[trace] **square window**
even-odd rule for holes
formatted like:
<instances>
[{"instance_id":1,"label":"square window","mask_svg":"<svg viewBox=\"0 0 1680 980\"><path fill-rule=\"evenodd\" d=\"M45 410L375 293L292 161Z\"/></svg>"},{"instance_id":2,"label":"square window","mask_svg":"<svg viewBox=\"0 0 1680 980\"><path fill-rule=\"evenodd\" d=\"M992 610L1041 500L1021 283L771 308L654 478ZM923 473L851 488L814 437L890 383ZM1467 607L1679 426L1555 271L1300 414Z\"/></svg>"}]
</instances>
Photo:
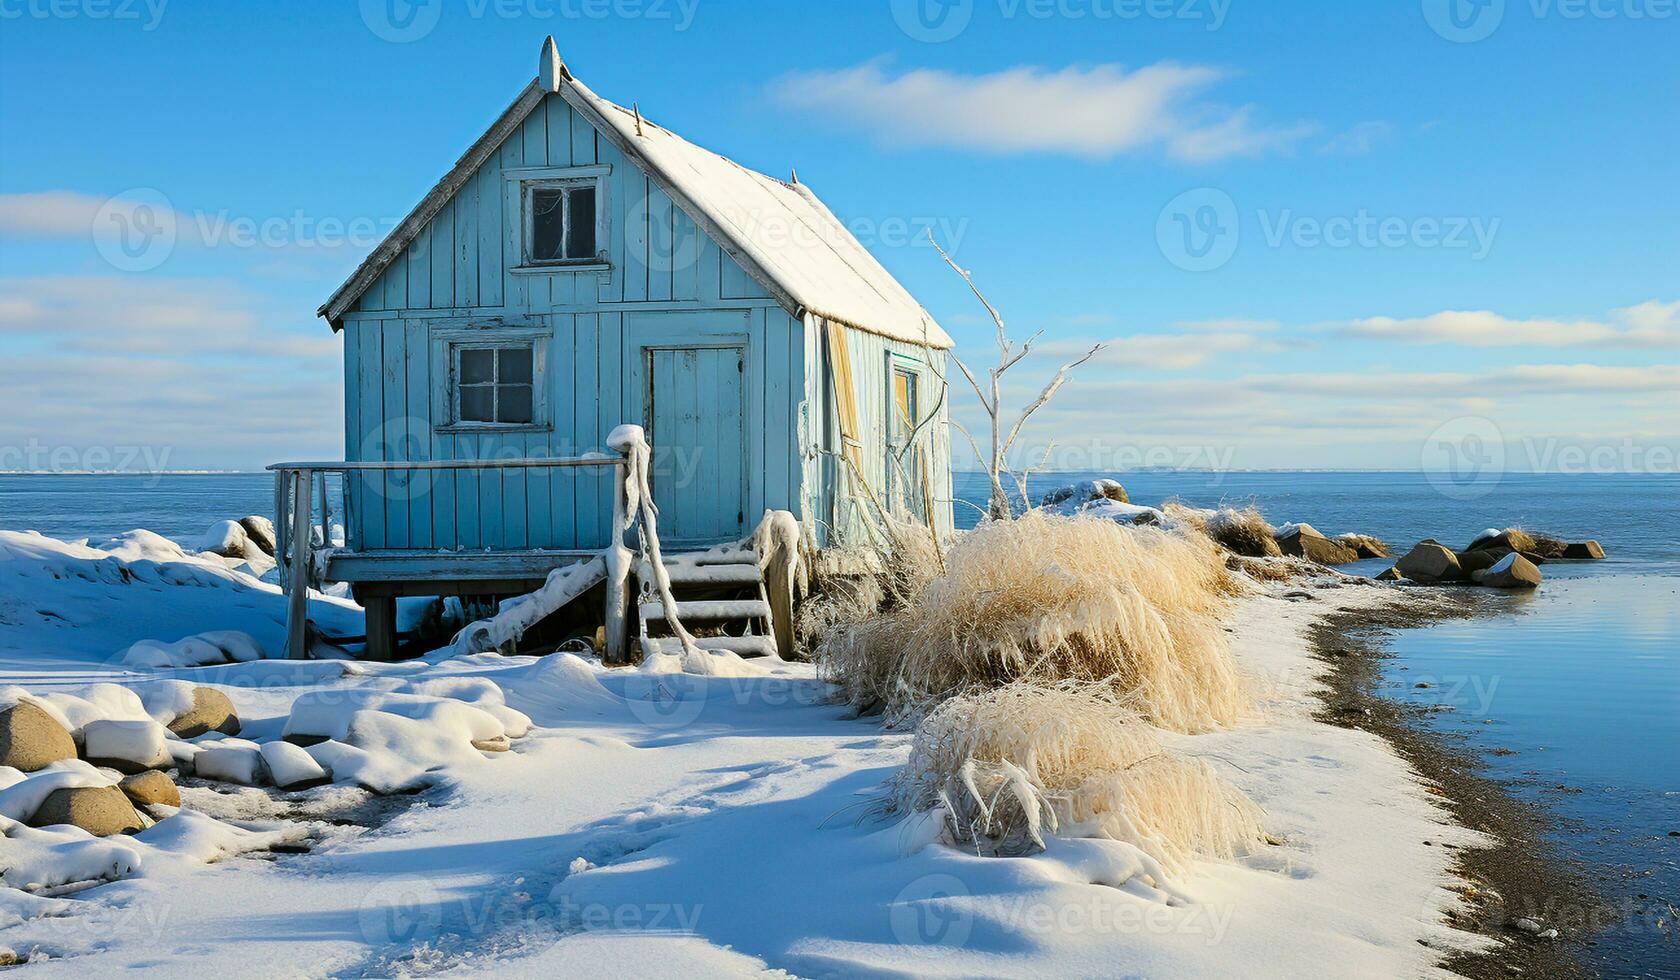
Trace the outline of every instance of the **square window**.
<instances>
[{"instance_id":1,"label":"square window","mask_svg":"<svg viewBox=\"0 0 1680 980\"><path fill-rule=\"evenodd\" d=\"M535 362L535 344L523 343L458 345L451 348L452 365L451 392L453 408L453 422L486 425L531 425L540 421L537 417Z\"/></svg>"}]
</instances>

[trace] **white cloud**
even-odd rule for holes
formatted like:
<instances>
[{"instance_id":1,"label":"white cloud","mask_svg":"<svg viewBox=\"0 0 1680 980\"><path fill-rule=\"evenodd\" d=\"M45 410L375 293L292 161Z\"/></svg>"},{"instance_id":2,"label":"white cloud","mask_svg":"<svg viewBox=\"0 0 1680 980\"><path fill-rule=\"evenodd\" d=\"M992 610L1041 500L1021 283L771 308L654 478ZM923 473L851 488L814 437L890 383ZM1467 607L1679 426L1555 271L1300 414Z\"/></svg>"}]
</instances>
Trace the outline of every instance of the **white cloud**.
<instances>
[{"instance_id":1,"label":"white cloud","mask_svg":"<svg viewBox=\"0 0 1680 980\"><path fill-rule=\"evenodd\" d=\"M53 190L41 192L14 194L0 194L0 233L40 237L85 237L89 235L96 214L106 203L106 198L69 191Z\"/></svg>"},{"instance_id":2,"label":"white cloud","mask_svg":"<svg viewBox=\"0 0 1680 980\"><path fill-rule=\"evenodd\" d=\"M1334 327L1345 335L1420 344L1451 344L1475 347L1530 346L1586 346L1652 348L1680 347L1680 301L1665 303L1653 301L1615 310L1605 319L1509 318L1488 310L1467 311L1450 310L1415 318L1376 317L1353 320Z\"/></svg>"},{"instance_id":3,"label":"white cloud","mask_svg":"<svg viewBox=\"0 0 1680 980\"><path fill-rule=\"evenodd\" d=\"M1130 71L1113 64L1058 69L1019 67L988 74L966 75L935 69L912 70L892 75L877 60L847 69L793 73L773 82L772 94L785 104L841 118L896 143L960 147L1003 153L1043 151L1101 158L1156 147L1176 158L1196 162L1256 154L1287 147L1312 131L1306 123L1274 128L1254 121L1252 106L1231 108L1200 100L1200 94L1228 76L1214 67L1161 62Z\"/></svg>"},{"instance_id":4,"label":"white cloud","mask_svg":"<svg viewBox=\"0 0 1680 980\"><path fill-rule=\"evenodd\" d=\"M1391 123L1379 120L1361 122L1329 138L1320 148L1320 152L1333 155L1361 155L1369 153L1377 146L1393 137L1395 129Z\"/></svg>"}]
</instances>

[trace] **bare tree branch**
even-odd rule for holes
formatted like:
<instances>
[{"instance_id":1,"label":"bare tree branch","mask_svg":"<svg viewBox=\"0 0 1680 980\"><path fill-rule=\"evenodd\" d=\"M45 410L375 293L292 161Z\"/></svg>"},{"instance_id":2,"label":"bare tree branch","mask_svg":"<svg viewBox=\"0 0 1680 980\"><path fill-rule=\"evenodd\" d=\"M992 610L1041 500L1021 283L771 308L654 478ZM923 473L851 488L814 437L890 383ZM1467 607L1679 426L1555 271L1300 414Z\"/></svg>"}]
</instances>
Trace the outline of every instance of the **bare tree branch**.
<instances>
[{"instance_id":1,"label":"bare tree branch","mask_svg":"<svg viewBox=\"0 0 1680 980\"><path fill-rule=\"evenodd\" d=\"M1005 454L1013 443L1030 417L1050 400L1065 381L1071 371L1088 361L1105 346L1097 343L1084 355L1076 360L1063 365L1047 384L1036 399L1023 412L1011 428L1003 444Z\"/></svg>"}]
</instances>

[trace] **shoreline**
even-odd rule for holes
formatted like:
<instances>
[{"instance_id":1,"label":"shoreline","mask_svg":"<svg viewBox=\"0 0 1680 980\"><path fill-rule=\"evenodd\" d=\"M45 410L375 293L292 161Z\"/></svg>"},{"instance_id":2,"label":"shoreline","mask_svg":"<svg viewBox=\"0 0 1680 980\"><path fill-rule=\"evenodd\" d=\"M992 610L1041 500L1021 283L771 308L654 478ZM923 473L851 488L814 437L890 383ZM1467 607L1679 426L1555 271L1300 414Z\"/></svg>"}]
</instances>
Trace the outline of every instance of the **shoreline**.
<instances>
[{"instance_id":1,"label":"shoreline","mask_svg":"<svg viewBox=\"0 0 1680 980\"><path fill-rule=\"evenodd\" d=\"M1338 727L1364 730L1382 738L1430 788L1455 824L1487 836L1488 846L1441 845L1456 850L1449 887L1460 894L1465 912L1447 914L1451 926L1495 940L1499 945L1482 952L1445 950L1439 966L1473 980L1488 980L1522 974L1562 978L1594 976L1574 954L1591 936L1580 931L1560 929L1560 937L1546 941L1516 929L1515 920L1527 916L1539 917L1547 928L1555 925L1550 910L1574 909L1583 921L1605 921L1601 914L1608 906L1576 863L1556 853L1542 838L1555 821L1542 805L1518 799L1502 782L1482 774L1484 753L1461 736L1432 729L1426 722L1429 710L1393 700L1379 692L1385 665L1396 658L1387 641L1395 630L1422 628L1444 620L1482 615L1476 596L1451 589L1420 589L1431 602L1406 601L1405 592L1373 607L1333 611L1308 626L1313 657L1327 665L1318 720Z\"/></svg>"}]
</instances>

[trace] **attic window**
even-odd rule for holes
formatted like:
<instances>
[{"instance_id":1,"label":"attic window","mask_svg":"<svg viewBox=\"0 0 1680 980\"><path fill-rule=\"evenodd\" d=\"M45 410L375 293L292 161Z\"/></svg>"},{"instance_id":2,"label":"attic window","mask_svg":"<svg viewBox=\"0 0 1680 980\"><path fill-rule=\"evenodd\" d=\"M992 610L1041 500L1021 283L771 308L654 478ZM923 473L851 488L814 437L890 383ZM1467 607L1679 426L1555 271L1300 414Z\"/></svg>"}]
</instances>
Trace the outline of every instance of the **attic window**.
<instances>
[{"instance_id":1,"label":"attic window","mask_svg":"<svg viewBox=\"0 0 1680 980\"><path fill-rule=\"evenodd\" d=\"M526 259L528 265L549 265L598 262L597 237L597 181L532 181L525 184Z\"/></svg>"}]
</instances>

